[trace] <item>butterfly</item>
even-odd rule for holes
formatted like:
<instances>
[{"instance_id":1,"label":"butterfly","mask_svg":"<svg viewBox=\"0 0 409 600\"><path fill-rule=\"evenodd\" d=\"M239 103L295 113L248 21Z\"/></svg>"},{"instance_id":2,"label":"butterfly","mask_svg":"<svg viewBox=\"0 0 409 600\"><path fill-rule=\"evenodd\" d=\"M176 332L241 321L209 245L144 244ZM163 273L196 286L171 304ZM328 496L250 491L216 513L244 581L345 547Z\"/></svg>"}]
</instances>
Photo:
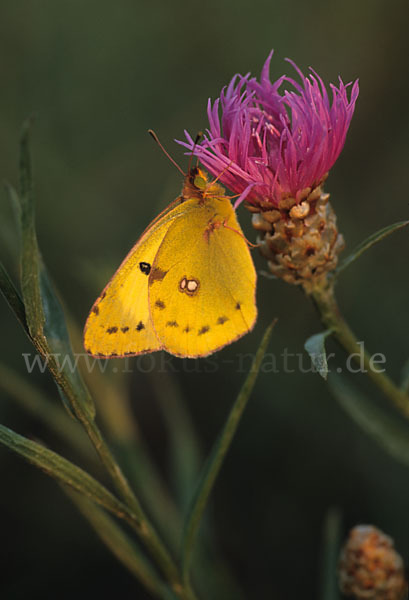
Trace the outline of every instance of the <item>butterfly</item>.
<instances>
[{"instance_id":1,"label":"butterfly","mask_svg":"<svg viewBox=\"0 0 409 600\"><path fill-rule=\"evenodd\" d=\"M90 355L106 358L137 355L163 350L180 357L196 358L209 355L241 337L253 328L257 315L255 300L256 274L250 252L231 203L222 186L215 182L209 182L207 174L200 167L192 167L186 175L181 195L151 223L126 257L91 309L84 329L84 347Z\"/></svg>"}]
</instances>

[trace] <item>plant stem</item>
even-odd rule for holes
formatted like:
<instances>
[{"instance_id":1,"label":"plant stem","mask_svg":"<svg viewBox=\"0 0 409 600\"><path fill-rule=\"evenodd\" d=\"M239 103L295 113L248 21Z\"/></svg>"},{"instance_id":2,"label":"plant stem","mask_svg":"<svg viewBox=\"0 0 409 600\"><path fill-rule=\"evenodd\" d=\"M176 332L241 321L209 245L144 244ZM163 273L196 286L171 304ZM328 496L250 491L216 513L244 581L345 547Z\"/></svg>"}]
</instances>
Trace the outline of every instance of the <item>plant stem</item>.
<instances>
[{"instance_id":1,"label":"plant stem","mask_svg":"<svg viewBox=\"0 0 409 600\"><path fill-rule=\"evenodd\" d=\"M330 329L340 345L352 356L357 363L363 362L364 371L373 382L397 407L406 417L409 417L409 396L396 386L387 374L375 368L372 362L372 356L362 347L357 338L341 314L334 293L333 284L326 282L326 283L316 287L312 290L311 295L324 325Z\"/></svg>"},{"instance_id":2,"label":"plant stem","mask_svg":"<svg viewBox=\"0 0 409 600\"><path fill-rule=\"evenodd\" d=\"M340 549L340 543L342 532L342 519L340 509L333 507L328 510L326 515L322 534L321 561L320 573L321 577L320 588L320 600L340 600L340 594L337 579L337 567Z\"/></svg>"},{"instance_id":3,"label":"plant stem","mask_svg":"<svg viewBox=\"0 0 409 600\"><path fill-rule=\"evenodd\" d=\"M90 523L100 538L111 551L128 569L133 574L140 580L153 596L166 600L170 599L169 590L165 584L158 579L158 575L142 554L139 549L134 543L112 518L107 513L84 496L77 493L65 485L62 488L75 504L80 511Z\"/></svg>"},{"instance_id":4,"label":"plant stem","mask_svg":"<svg viewBox=\"0 0 409 600\"><path fill-rule=\"evenodd\" d=\"M86 412L80 410L80 415L76 410L76 415L81 421L103 464L108 472L117 491L134 515L133 519L128 521L139 536L179 598L189 600L195 597L182 586L178 567L145 514L140 503L135 496L127 480L111 452L94 420L92 420Z\"/></svg>"}]
</instances>

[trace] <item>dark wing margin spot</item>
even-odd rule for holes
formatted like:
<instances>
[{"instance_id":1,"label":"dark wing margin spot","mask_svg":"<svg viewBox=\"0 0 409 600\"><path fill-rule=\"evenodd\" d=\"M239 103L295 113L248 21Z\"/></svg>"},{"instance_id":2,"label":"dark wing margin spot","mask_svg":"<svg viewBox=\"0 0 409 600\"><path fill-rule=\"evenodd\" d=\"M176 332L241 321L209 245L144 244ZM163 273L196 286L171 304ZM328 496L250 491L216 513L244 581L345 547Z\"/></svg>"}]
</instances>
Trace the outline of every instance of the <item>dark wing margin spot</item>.
<instances>
[{"instance_id":1,"label":"dark wing margin spot","mask_svg":"<svg viewBox=\"0 0 409 600\"><path fill-rule=\"evenodd\" d=\"M99 308L98 306L94 306L92 309L92 312L96 315L100 314L99 313Z\"/></svg>"},{"instance_id":2,"label":"dark wing margin spot","mask_svg":"<svg viewBox=\"0 0 409 600\"><path fill-rule=\"evenodd\" d=\"M166 324L167 327L177 327L179 326L177 322L174 320L172 321L168 321Z\"/></svg>"},{"instance_id":3,"label":"dark wing margin spot","mask_svg":"<svg viewBox=\"0 0 409 600\"><path fill-rule=\"evenodd\" d=\"M121 330L124 334L125 333L129 330L129 327L127 326L123 327L122 326Z\"/></svg>"},{"instance_id":4,"label":"dark wing margin spot","mask_svg":"<svg viewBox=\"0 0 409 600\"><path fill-rule=\"evenodd\" d=\"M145 327L141 320L136 327L136 330L139 331L143 330Z\"/></svg>"},{"instance_id":5,"label":"dark wing margin spot","mask_svg":"<svg viewBox=\"0 0 409 600\"><path fill-rule=\"evenodd\" d=\"M183 332L187 333L191 331L191 329L188 325L184 328Z\"/></svg>"},{"instance_id":6,"label":"dark wing margin spot","mask_svg":"<svg viewBox=\"0 0 409 600\"><path fill-rule=\"evenodd\" d=\"M164 302L159 299L157 301L156 299L155 306L161 310L165 309L165 305L166 306Z\"/></svg>"},{"instance_id":7,"label":"dark wing margin spot","mask_svg":"<svg viewBox=\"0 0 409 600\"><path fill-rule=\"evenodd\" d=\"M107 328L107 330L106 330L108 334L112 334L117 332L118 331L118 327L114 326Z\"/></svg>"},{"instance_id":8,"label":"dark wing margin spot","mask_svg":"<svg viewBox=\"0 0 409 600\"><path fill-rule=\"evenodd\" d=\"M151 270L151 266L149 263L145 262L140 262L139 265L139 267L142 273L146 275L149 275Z\"/></svg>"},{"instance_id":9,"label":"dark wing margin spot","mask_svg":"<svg viewBox=\"0 0 409 600\"><path fill-rule=\"evenodd\" d=\"M217 320L217 324L221 325L228 321L229 319L228 317L224 316L220 316Z\"/></svg>"},{"instance_id":10,"label":"dark wing margin spot","mask_svg":"<svg viewBox=\"0 0 409 600\"><path fill-rule=\"evenodd\" d=\"M198 335L202 335L206 333L210 330L210 327L206 325L207 326L203 326L198 332Z\"/></svg>"},{"instance_id":11,"label":"dark wing margin spot","mask_svg":"<svg viewBox=\"0 0 409 600\"><path fill-rule=\"evenodd\" d=\"M149 279L149 285L151 285L156 281L162 281L166 275L168 271L164 271L158 267L156 267L151 271Z\"/></svg>"}]
</instances>

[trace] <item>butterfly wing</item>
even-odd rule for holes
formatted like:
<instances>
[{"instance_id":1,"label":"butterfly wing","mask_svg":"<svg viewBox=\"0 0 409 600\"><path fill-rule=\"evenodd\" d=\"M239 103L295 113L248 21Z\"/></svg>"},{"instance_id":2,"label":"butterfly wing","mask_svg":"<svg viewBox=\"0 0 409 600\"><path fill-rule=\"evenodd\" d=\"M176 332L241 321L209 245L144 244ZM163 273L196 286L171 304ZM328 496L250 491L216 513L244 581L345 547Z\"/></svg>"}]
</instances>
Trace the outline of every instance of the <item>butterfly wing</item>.
<instances>
[{"instance_id":1,"label":"butterfly wing","mask_svg":"<svg viewBox=\"0 0 409 600\"><path fill-rule=\"evenodd\" d=\"M174 221L164 237L156 255L149 278L149 301L152 321L157 337L163 348L174 355L193 358L208 355L239 338L253 328L257 314L255 299L256 274L250 253L230 201L226 198L207 200L204 204L194 200L186 201L189 208L178 220Z\"/></svg>"},{"instance_id":2,"label":"butterfly wing","mask_svg":"<svg viewBox=\"0 0 409 600\"><path fill-rule=\"evenodd\" d=\"M150 317L148 298L148 280L152 264L162 241L173 221L183 213L184 206L177 201L152 222L124 260L93 306L86 322L84 333L84 346L87 352L94 356L107 358L116 356L135 355L161 349L162 343L156 336Z\"/></svg>"}]
</instances>

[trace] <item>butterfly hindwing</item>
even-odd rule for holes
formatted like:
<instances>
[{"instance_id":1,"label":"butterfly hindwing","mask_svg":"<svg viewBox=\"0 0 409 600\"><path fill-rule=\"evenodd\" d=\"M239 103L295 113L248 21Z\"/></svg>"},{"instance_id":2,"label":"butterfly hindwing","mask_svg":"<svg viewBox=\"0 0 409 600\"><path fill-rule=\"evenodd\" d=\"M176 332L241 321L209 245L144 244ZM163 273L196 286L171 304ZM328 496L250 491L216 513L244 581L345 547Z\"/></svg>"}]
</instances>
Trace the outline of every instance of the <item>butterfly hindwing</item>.
<instances>
[{"instance_id":1,"label":"butterfly hindwing","mask_svg":"<svg viewBox=\"0 0 409 600\"><path fill-rule=\"evenodd\" d=\"M159 247L173 221L181 215L184 209L183 204L178 204L158 217L147 229L125 259L93 306L86 323L84 337L84 345L88 353L101 357L108 357L130 355L134 355L161 349L162 343L158 339L151 323L148 299L148 281L152 266Z\"/></svg>"},{"instance_id":2,"label":"butterfly hindwing","mask_svg":"<svg viewBox=\"0 0 409 600\"><path fill-rule=\"evenodd\" d=\"M206 200L205 204L195 200L186 201L186 212L171 224L158 249L149 278L149 302L153 326L163 348L172 354L189 357L205 356L237 339L252 329L256 319L255 291L256 274L249 250L229 200L225 197Z\"/></svg>"}]
</instances>

